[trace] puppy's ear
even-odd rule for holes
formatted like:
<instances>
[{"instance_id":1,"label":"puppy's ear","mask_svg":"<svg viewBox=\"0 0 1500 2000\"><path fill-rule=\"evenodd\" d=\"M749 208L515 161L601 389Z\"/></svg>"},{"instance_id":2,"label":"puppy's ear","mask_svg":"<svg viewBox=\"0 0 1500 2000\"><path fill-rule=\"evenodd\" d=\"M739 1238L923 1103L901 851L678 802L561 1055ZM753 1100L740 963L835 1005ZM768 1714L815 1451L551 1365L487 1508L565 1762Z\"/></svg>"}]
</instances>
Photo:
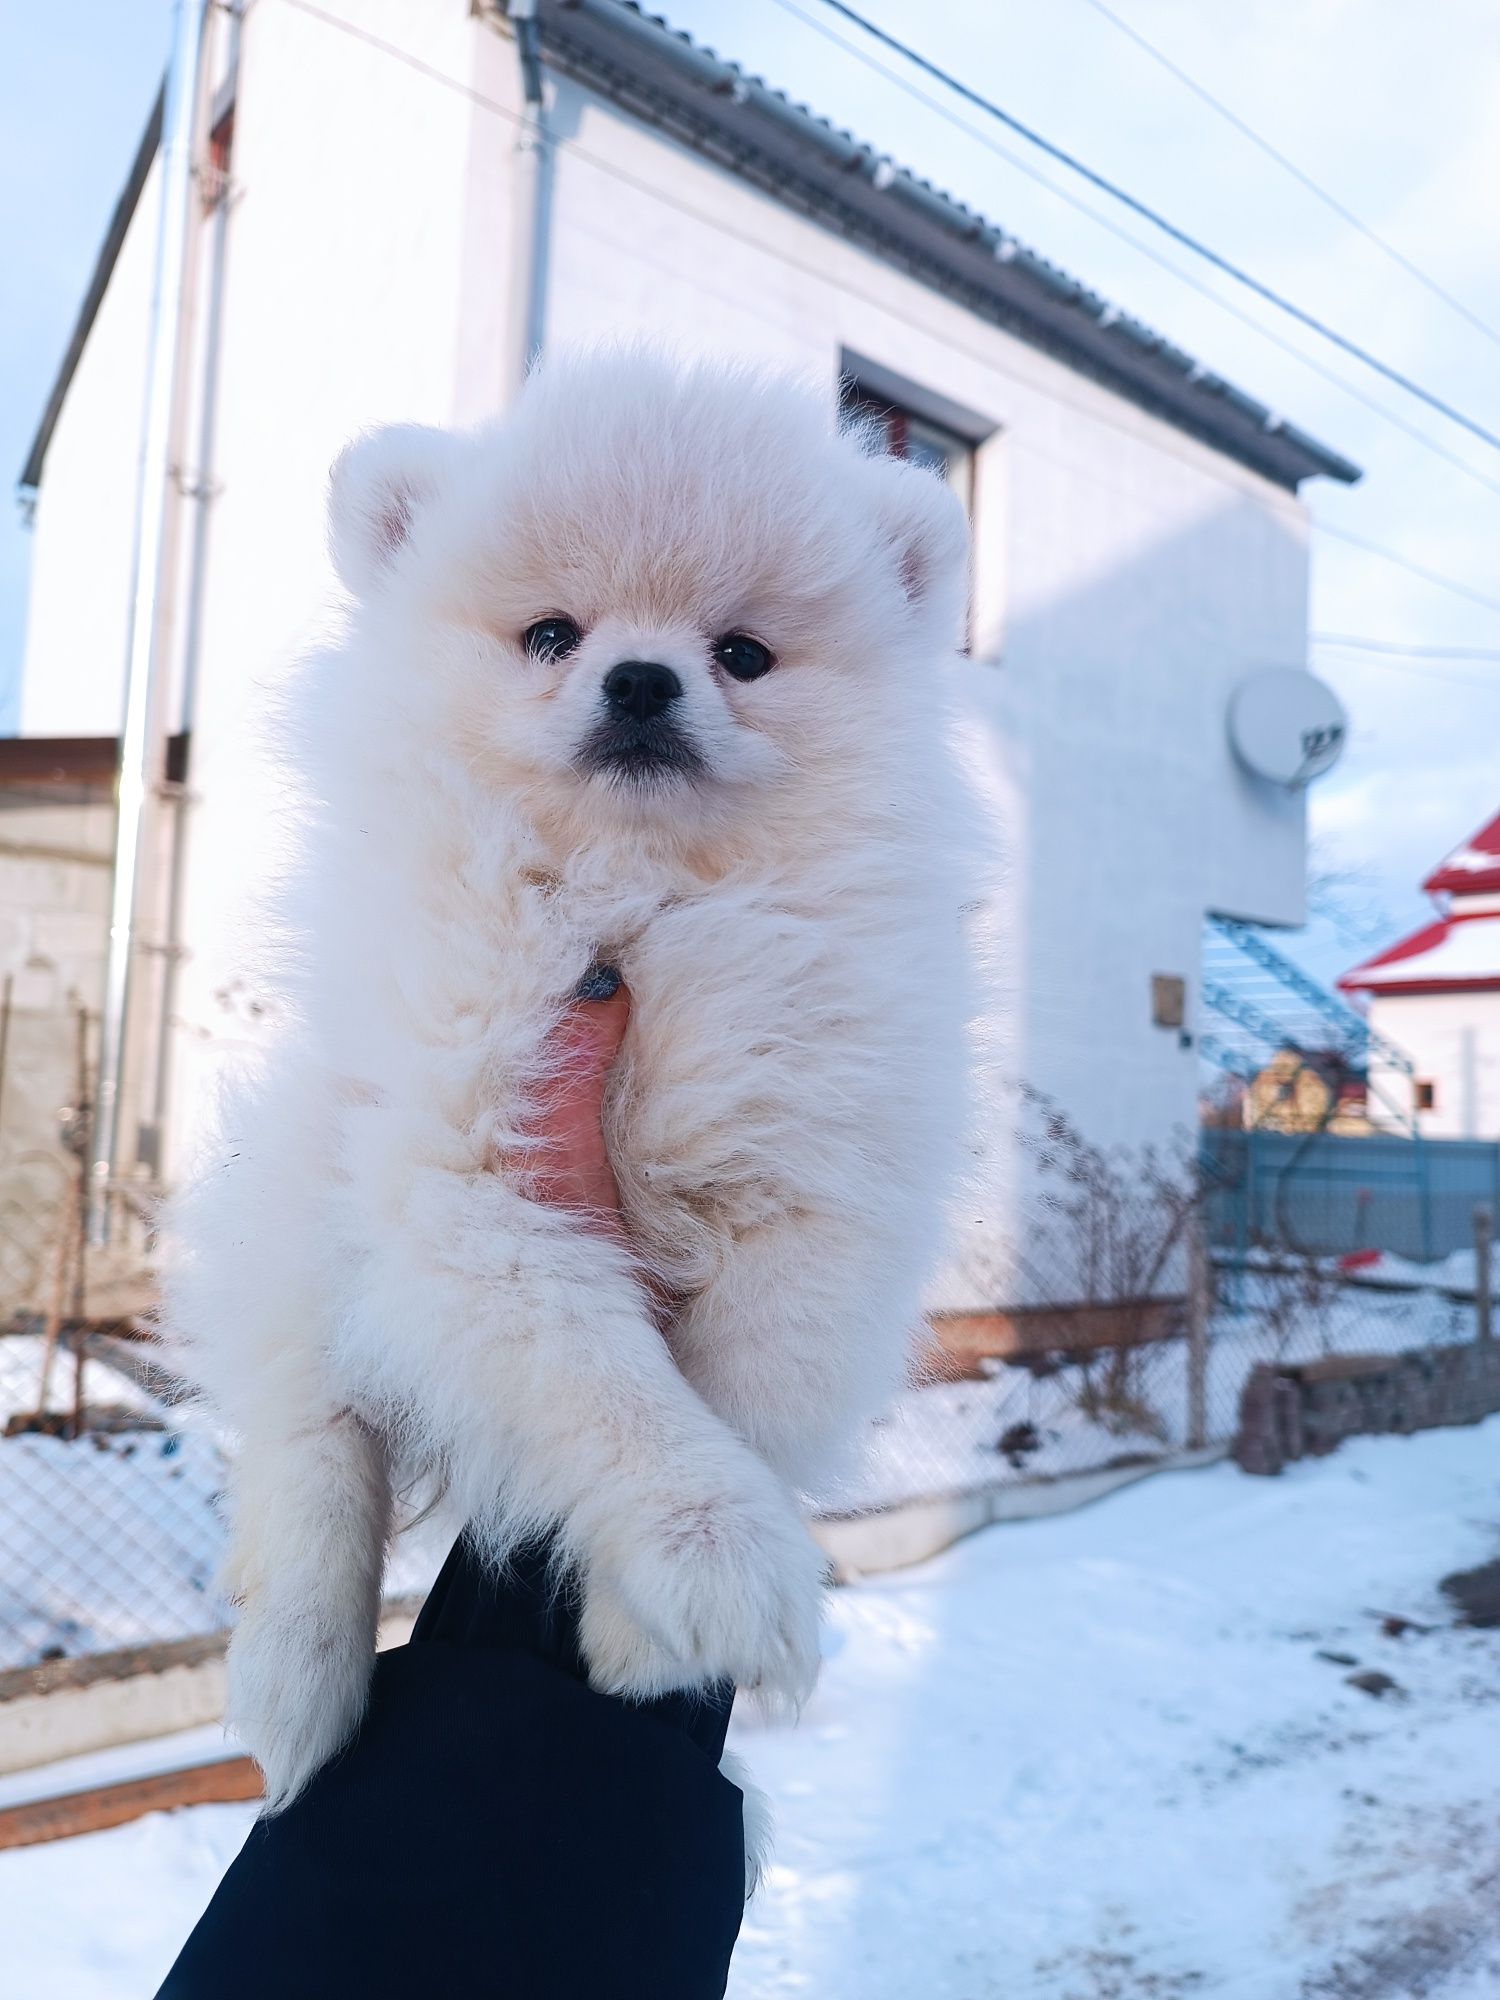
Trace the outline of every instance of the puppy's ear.
<instances>
[{"instance_id":1,"label":"puppy's ear","mask_svg":"<svg viewBox=\"0 0 1500 2000\"><path fill-rule=\"evenodd\" d=\"M878 477L878 521L902 593L912 613L958 643L967 597L970 540L968 519L956 492L934 473L906 462L882 458L871 467Z\"/></svg>"},{"instance_id":2,"label":"puppy's ear","mask_svg":"<svg viewBox=\"0 0 1500 2000\"><path fill-rule=\"evenodd\" d=\"M460 441L440 429L402 424L368 432L347 445L335 463L330 476L328 535L330 554L340 580L354 596L366 596L380 583L412 536L420 513L443 491L453 474Z\"/></svg>"}]
</instances>

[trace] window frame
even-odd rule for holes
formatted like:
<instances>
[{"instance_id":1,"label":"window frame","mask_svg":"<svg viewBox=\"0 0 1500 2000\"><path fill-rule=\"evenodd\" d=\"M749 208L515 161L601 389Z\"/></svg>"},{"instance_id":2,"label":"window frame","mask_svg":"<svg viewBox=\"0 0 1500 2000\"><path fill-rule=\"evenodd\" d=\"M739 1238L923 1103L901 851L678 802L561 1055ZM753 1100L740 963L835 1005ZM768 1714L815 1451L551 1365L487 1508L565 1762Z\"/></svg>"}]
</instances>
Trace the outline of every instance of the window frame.
<instances>
[{"instance_id":1,"label":"window frame","mask_svg":"<svg viewBox=\"0 0 1500 2000\"><path fill-rule=\"evenodd\" d=\"M858 376L847 375L841 379L839 401L841 418L875 425L892 456L937 470L934 460L942 460L943 476L959 497L971 522L974 514L976 442L965 433L922 413L911 405L872 388ZM913 443L925 448L920 456L912 450Z\"/></svg>"}]
</instances>

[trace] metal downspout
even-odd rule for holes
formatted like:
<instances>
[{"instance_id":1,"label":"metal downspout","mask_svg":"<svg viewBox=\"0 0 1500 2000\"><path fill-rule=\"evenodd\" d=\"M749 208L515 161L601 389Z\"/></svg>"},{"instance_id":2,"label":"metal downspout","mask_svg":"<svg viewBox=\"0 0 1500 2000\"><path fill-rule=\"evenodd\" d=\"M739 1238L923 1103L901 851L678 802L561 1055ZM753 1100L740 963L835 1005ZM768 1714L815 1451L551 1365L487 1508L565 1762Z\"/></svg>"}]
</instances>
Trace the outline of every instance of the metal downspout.
<instances>
[{"instance_id":1,"label":"metal downspout","mask_svg":"<svg viewBox=\"0 0 1500 2000\"><path fill-rule=\"evenodd\" d=\"M141 891L142 859L155 791L163 775L161 708L171 544L169 526L180 381L189 292L190 203L204 29L213 0L176 0L173 43L163 116L161 209L148 347L149 356L132 567L124 712L117 792L117 827L88 1201L88 1240L99 1246L108 1238L110 1183L121 1155L124 1046Z\"/></svg>"},{"instance_id":2,"label":"metal downspout","mask_svg":"<svg viewBox=\"0 0 1500 2000\"><path fill-rule=\"evenodd\" d=\"M189 493L193 506L182 655L182 714L189 761L192 755L194 699L201 657L208 536L216 488L213 482L220 340L232 170L232 145L221 184L207 190L213 201L195 468ZM152 1116L158 1178L163 1177L171 1087L172 1038L181 958L187 839L191 807L190 768L175 792L161 998L157 1022ZM236 0L229 11L229 35L219 95L234 93L237 81L243 8Z\"/></svg>"},{"instance_id":3,"label":"metal downspout","mask_svg":"<svg viewBox=\"0 0 1500 2000\"><path fill-rule=\"evenodd\" d=\"M552 164L552 136L545 102L536 0L510 0L508 15L516 38L523 97L523 120L515 150L514 205L514 248L512 264L512 347L507 372L509 391L514 397L541 354L544 337L547 235Z\"/></svg>"}]
</instances>

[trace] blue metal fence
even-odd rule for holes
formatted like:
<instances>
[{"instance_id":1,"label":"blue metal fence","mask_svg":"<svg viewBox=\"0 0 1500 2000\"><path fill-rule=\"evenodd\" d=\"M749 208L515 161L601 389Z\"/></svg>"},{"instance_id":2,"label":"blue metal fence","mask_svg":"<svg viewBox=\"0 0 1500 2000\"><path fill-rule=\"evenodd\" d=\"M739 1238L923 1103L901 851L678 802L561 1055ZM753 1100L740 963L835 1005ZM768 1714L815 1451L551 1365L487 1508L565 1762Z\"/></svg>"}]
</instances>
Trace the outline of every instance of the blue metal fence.
<instances>
[{"instance_id":1,"label":"blue metal fence","mask_svg":"<svg viewBox=\"0 0 1500 2000\"><path fill-rule=\"evenodd\" d=\"M1210 1243L1224 1251L1268 1246L1306 1254L1337 1255L1374 1248L1426 1263L1473 1244L1473 1210L1481 1202L1500 1212L1500 1142L1416 1139L1209 1129L1201 1134Z\"/></svg>"}]
</instances>

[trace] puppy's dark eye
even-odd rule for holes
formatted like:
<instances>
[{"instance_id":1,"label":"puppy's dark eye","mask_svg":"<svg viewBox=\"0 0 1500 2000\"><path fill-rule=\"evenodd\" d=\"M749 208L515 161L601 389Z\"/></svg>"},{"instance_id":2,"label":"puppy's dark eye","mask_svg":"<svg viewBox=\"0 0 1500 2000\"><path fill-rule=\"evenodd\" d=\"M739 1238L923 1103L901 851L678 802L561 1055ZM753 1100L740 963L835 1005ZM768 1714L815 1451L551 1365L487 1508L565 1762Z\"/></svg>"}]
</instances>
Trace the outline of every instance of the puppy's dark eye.
<instances>
[{"instance_id":1,"label":"puppy's dark eye","mask_svg":"<svg viewBox=\"0 0 1500 2000\"><path fill-rule=\"evenodd\" d=\"M746 634L736 632L721 636L714 644L713 657L717 664L737 680L750 681L760 678L776 664L774 653L761 642Z\"/></svg>"},{"instance_id":2,"label":"puppy's dark eye","mask_svg":"<svg viewBox=\"0 0 1500 2000\"><path fill-rule=\"evenodd\" d=\"M554 661L572 652L580 643L582 636L580 629L569 619L557 617L542 620L527 628L523 635L523 643L530 657L543 662Z\"/></svg>"}]
</instances>

